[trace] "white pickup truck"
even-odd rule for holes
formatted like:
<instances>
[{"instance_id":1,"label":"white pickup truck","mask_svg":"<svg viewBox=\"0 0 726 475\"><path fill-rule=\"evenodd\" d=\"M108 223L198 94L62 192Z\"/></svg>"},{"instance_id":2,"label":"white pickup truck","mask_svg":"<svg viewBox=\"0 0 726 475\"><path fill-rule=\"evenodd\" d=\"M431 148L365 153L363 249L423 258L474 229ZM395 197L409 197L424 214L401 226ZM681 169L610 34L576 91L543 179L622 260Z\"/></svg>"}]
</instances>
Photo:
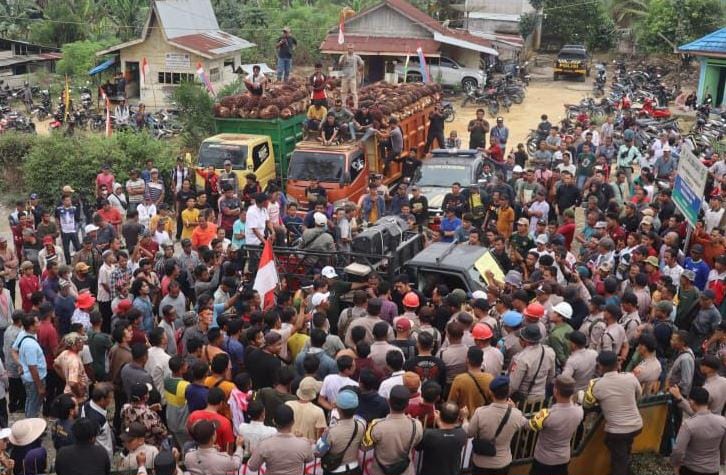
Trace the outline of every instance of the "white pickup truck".
<instances>
[{"instance_id":1,"label":"white pickup truck","mask_svg":"<svg viewBox=\"0 0 726 475\"><path fill-rule=\"evenodd\" d=\"M462 66L452 59L444 57L438 58L431 58L427 60L427 64L432 80L444 86L460 86L465 89L482 86L486 81L486 75L485 70L466 67ZM412 82L421 81L422 79L418 57L411 56L409 60L408 69L405 75L407 82ZM402 79L404 76L405 57L396 64L395 70Z\"/></svg>"}]
</instances>

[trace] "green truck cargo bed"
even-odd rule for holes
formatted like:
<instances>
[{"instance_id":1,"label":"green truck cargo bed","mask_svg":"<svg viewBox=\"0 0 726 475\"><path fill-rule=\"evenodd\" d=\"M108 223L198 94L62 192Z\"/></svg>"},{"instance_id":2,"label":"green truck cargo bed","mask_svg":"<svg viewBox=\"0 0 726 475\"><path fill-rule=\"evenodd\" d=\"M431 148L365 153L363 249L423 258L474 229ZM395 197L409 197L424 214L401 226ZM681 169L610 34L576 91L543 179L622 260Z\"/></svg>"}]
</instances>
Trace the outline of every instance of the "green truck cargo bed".
<instances>
[{"instance_id":1,"label":"green truck cargo bed","mask_svg":"<svg viewBox=\"0 0 726 475\"><path fill-rule=\"evenodd\" d=\"M277 176L282 182L283 190L285 185L290 157L297 143L302 140L302 131L305 114L299 114L287 119L249 119L235 118L231 119L215 118L215 125L216 133L237 133L270 136L274 150Z\"/></svg>"}]
</instances>

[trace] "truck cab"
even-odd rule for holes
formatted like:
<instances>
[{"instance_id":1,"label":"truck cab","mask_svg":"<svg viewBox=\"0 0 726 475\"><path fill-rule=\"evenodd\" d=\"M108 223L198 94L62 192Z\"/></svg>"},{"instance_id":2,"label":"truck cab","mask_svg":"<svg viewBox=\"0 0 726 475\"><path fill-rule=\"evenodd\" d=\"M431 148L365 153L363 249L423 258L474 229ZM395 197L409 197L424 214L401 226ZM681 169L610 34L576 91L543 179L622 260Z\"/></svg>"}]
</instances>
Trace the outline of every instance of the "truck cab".
<instances>
[{"instance_id":1,"label":"truck cab","mask_svg":"<svg viewBox=\"0 0 726 475\"><path fill-rule=\"evenodd\" d=\"M245 174L254 172L263 189L270 181L274 181L276 177L274 150L269 136L245 134L222 133L206 139L201 144L198 155L197 166L204 169L213 165L218 174L224 172L224 162L229 159L232 163L232 169L237 172L239 189L245 186ZM197 186L204 190L204 178L197 173Z\"/></svg>"},{"instance_id":2,"label":"truck cab","mask_svg":"<svg viewBox=\"0 0 726 475\"><path fill-rule=\"evenodd\" d=\"M308 209L308 198L305 194L305 189L310 185L311 178L317 178L326 192L328 201L337 207L348 201L357 202L364 192L373 174L383 174L382 183L389 186L399 181L402 175L400 162L391 161L386 168L379 146L377 137L365 141L362 148L359 142L347 142L337 145L328 146L316 141L309 140L298 143L289 160L286 189L288 198L296 200L302 209ZM405 118L398 118L403 137L403 152L407 153L410 148L415 147L422 151L429 123L428 116L433 109L433 104L413 112Z\"/></svg>"},{"instance_id":3,"label":"truck cab","mask_svg":"<svg viewBox=\"0 0 726 475\"><path fill-rule=\"evenodd\" d=\"M412 279L417 289L428 294L437 284L446 284L450 289L461 288L470 293L479 290L486 290L486 282L477 267L477 262L489 252L487 247L473 246L467 244L445 243L436 242L431 244L416 255L405 264L405 271Z\"/></svg>"}]
</instances>

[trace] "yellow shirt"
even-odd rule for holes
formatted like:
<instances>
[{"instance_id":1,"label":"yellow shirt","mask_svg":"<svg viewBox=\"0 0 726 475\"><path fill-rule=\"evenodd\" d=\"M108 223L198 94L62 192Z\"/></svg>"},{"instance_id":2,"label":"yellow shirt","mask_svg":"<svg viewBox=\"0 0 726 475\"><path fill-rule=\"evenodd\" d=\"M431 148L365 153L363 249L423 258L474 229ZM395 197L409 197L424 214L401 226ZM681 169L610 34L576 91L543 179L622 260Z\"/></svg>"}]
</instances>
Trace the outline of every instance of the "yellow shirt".
<instances>
[{"instance_id":1,"label":"yellow shirt","mask_svg":"<svg viewBox=\"0 0 726 475\"><path fill-rule=\"evenodd\" d=\"M181 217L183 225L181 237L184 239L191 239L192 234L194 230L197 226L199 221L200 210L196 208L190 209L184 209L181 213Z\"/></svg>"},{"instance_id":2,"label":"yellow shirt","mask_svg":"<svg viewBox=\"0 0 726 475\"><path fill-rule=\"evenodd\" d=\"M309 339L309 336L299 332L289 337L287 344L288 344L289 356L293 362L297 356L302 350Z\"/></svg>"},{"instance_id":3,"label":"yellow shirt","mask_svg":"<svg viewBox=\"0 0 726 475\"><path fill-rule=\"evenodd\" d=\"M323 105L319 108L314 106L310 106L307 112L307 118L313 120L323 121L327 115L327 110Z\"/></svg>"},{"instance_id":4,"label":"yellow shirt","mask_svg":"<svg viewBox=\"0 0 726 475\"><path fill-rule=\"evenodd\" d=\"M176 233L174 220L172 216L166 216L166 221L164 227L164 229L172 238ZM150 219L149 228L152 232L156 232L159 220L163 218L160 214L156 214Z\"/></svg>"}]
</instances>

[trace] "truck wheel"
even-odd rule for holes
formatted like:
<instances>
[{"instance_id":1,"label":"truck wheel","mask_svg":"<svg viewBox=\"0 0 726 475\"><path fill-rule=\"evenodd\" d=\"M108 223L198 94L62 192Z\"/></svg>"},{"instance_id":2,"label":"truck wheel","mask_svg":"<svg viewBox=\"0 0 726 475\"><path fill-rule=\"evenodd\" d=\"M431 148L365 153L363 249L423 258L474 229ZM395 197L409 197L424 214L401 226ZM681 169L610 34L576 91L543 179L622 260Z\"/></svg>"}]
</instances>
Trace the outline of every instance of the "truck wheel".
<instances>
[{"instance_id":1,"label":"truck wheel","mask_svg":"<svg viewBox=\"0 0 726 475\"><path fill-rule=\"evenodd\" d=\"M462 80L462 86L465 91L476 88L478 84L478 82L475 78L467 77Z\"/></svg>"},{"instance_id":2,"label":"truck wheel","mask_svg":"<svg viewBox=\"0 0 726 475\"><path fill-rule=\"evenodd\" d=\"M559 75L556 73L554 73L553 76L553 81L558 81L559 79Z\"/></svg>"}]
</instances>

